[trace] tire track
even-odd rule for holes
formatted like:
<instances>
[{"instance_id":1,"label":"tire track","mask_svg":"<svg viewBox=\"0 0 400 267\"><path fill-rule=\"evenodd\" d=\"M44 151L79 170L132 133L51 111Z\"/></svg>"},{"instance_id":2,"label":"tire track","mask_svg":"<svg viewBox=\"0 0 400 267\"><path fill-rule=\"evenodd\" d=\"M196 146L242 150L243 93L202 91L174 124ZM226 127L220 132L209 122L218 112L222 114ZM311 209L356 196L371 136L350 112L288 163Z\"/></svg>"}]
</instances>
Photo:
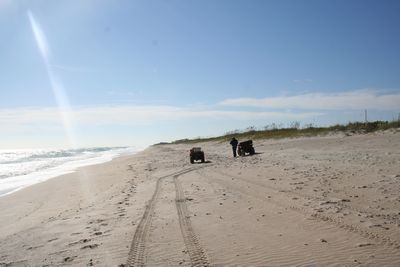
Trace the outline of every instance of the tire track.
<instances>
[{"instance_id":1,"label":"tire track","mask_svg":"<svg viewBox=\"0 0 400 267\"><path fill-rule=\"evenodd\" d=\"M176 192L176 205L178 212L180 227L184 241L186 247L189 254L191 260L192 266L210 266L206 255L200 244L191 224L189 213L187 209L186 200L180 181L178 179L179 174L174 176L174 181Z\"/></svg>"},{"instance_id":2,"label":"tire track","mask_svg":"<svg viewBox=\"0 0 400 267\"><path fill-rule=\"evenodd\" d=\"M146 257L146 242L149 236L151 226L151 222L154 214L154 210L157 199L160 192L160 184L164 179L173 177L175 181L179 176L195 170L199 168L188 168L190 169L183 170L158 178L156 183L156 187L151 199L146 206L145 210L140 222L137 227L132 241L128 258L126 266L145 266ZM193 246L193 242L198 243L197 239L191 227L190 222L186 217L187 212L186 203L183 213L179 211L178 204L177 204L179 219L181 227L182 233L185 233L184 238L185 244L187 247L192 262L198 262L197 257L198 244ZM182 224L186 226L184 232L182 229ZM183 195L182 189L180 189L181 195ZM207 266L209 265L199 265L193 266ZM178 190L177 190L177 195L176 199L178 199ZM188 242L185 240L188 239ZM181 216L185 216L184 218ZM176 183L175 186L176 189Z\"/></svg>"},{"instance_id":3,"label":"tire track","mask_svg":"<svg viewBox=\"0 0 400 267\"><path fill-rule=\"evenodd\" d=\"M148 237L155 204L157 198L160 190L160 184L163 178L166 177L162 177L157 180L156 184L156 188L154 192L152 197L146 207L145 211L139 224L136 229L131 246L128 258L127 266L144 266L145 262L145 250L146 240Z\"/></svg>"}]
</instances>

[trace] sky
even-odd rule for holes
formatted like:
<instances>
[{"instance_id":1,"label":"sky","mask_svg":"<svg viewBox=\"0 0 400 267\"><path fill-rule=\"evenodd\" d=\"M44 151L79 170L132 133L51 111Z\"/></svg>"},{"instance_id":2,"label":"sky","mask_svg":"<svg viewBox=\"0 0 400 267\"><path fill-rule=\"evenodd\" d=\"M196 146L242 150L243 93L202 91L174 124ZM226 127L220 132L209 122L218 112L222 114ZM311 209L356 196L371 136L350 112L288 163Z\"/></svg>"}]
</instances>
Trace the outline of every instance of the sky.
<instances>
[{"instance_id":1,"label":"sky","mask_svg":"<svg viewBox=\"0 0 400 267\"><path fill-rule=\"evenodd\" d=\"M364 120L364 110L368 110L368 120L397 120L400 111L400 1L392 0L250 0L158 0L120 0L116 1L90 0L28 1L0 0L0 149L89 147L98 146L135 146L141 148L154 143L185 138L216 136L237 129L245 129L251 126L261 129L273 123L286 127L295 121L320 126Z\"/></svg>"}]
</instances>

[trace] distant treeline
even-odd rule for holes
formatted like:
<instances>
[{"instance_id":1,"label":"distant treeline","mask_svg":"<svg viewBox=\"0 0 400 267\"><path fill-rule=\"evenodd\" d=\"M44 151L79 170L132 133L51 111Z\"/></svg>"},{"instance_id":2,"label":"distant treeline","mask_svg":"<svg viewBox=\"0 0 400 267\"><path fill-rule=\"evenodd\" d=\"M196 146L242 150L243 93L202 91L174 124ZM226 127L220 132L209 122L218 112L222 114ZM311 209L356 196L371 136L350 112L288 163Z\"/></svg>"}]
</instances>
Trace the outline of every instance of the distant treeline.
<instances>
[{"instance_id":1,"label":"distant treeline","mask_svg":"<svg viewBox=\"0 0 400 267\"><path fill-rule=\"evenodd\" d=\"M227 141L234 137L241 140L246 139L272 139L297 137L306 136L310 136L325 135L334 132L343 132L347 134L357 134L368 133L380 130L386 130L392 128L400 128L400 121L376 121L372 122L354 122L343 125L339 124L326 127L316 127L311 124L308 124L301 127L299 122L292 122L289 127L283 127L274 123L266 126L261 129L251 126L243 130L236 130L230 131L221 136L213 137L200 137L192 139L182 139L171 142L170 144L186 144L211 141ZM167 144L169 143L162 142L161 144Z\"/></svg>"}]
</instances>

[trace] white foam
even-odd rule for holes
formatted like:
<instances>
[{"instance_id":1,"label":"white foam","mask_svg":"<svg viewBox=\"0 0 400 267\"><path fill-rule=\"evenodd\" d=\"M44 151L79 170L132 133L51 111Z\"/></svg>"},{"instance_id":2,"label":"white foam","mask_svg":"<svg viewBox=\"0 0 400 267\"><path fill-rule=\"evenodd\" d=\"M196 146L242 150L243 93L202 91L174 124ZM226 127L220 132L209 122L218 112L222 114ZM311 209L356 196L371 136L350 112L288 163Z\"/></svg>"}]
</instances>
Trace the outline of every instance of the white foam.
<instances>
[{"instance_id":1,"label":"white foam","mask_svg":"<svg viewBox=\"0 0 400 267\"><path fill-rule=\"evenodd\" d=\"M102 163L109 161L116 157L123 155L135 154L139 150L132 148L121 148L119 149L114 149L100 152L84 151L78 156L70 157L67 161L66 159L58 165L54 166L56 159L49 157L44 164L48 164L49 167L45 168L45 167L38 170L34 168L29 173L29 166L31 162L19 163L12 163L16 168L19 164L21 168L25 168L28 173L21 175L12 176L0 179L0 196L2 196L10 194L27 187L61 175L71 173L80 167ZM16 170L15 173L20 173L22 170Z\"/></svg>"}]
</instances>

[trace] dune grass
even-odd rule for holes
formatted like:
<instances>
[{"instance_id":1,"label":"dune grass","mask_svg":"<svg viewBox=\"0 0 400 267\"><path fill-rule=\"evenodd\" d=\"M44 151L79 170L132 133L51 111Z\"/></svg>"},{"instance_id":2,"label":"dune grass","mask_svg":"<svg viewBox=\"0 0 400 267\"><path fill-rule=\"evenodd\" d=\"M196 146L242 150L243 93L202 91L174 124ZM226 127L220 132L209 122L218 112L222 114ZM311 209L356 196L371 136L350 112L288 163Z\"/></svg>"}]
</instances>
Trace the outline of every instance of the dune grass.
<instances>
[{"instance_id":1,"label":"dune grass","mask_svg":"<svg viewBox=\"0 0 400 267\"><path fill-rule=\"evenodd\" d=\"M251 140L260 139L271 139L290 138L308 136L318 136L338 132L343 132L347 134L359 134L368 133L381 130L386 130L392 128L400 128L400 121L375 121L373 122L355 122L344 125L339 125L339 124L327 127L315 127L311 125L301 128L299 127L299 123L294 123L290 128L276 128L274 126L270 129L258 130L254 127L250 127L246 130L240 131L238 130L227 133L221 136L211 137L200 137L192 139L182 139L171 142L171 144L189 144L202 142L215 141L225 142L232 139L234 137L240 140L253 139Z\"/></svg>"}]
</instances>

